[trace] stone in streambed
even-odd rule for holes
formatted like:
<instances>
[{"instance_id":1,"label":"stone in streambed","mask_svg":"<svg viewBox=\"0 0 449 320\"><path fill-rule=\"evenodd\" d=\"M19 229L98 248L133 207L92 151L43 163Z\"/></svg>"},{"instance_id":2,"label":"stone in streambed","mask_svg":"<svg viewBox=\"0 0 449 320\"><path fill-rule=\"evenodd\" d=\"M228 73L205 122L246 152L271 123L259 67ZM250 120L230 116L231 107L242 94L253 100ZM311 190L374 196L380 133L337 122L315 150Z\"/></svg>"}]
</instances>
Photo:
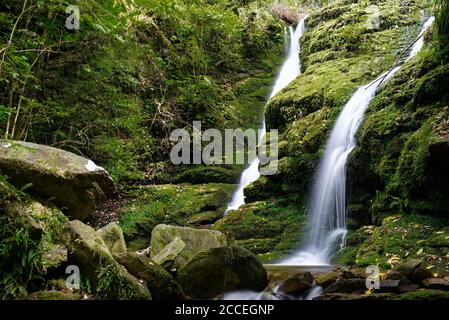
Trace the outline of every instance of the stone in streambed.
<instances>
[{"instance_id":1,"label":"stone in streambed","mask_svg":"<svg viewBox=\"0 0 449 320\"><path fill-rule=\"evenodd\" d=\"M423 286L429 289L442 290L449 290L449 282L443 279L439 278L429 278L423 280L422 283Z\"/></svg>"},{"instance_id":2,"label":"stone in streambed","mask_svg":"<svg viewBox=\"0 0 449 320\"><path fill-rule=\"evenodd\" d=\"M388 272L386 276L386 280L395 280L399 281L399 284L400 286L412 284L409 278L403 273L399 271L395 270L392 270Z\"/></svg>"},{"instance_id":3,"label":"stone in streambed","mask_svg":"<svg viewBox=\"0 0 449 320\"><path fill-rule=\"evenodd\" d=\"M328 294L323 294L317 297L313 298L313 300L383 300L390 299L395 297L395 295L391 293L385 293L369 294L347 293L326 293Z\"/></svg>"},{"instance_id":4,"label":"stone in streambed","mask_svg":"<svg viewBox=\"0 0 449 320\"><path fill-rule=\"evenodd\" d=\"M377 293L397 293L401 292L399 282L401 281L397 280L380 280L379 285L379 289L374 289L374 292Z\"/></svg>"},{"instance_id":5,"label":"stone in streambed","mask_svg":"<svg viewBox=\"0 0 449 320\"><path fill-rule=\"evenodd\" d=\"M427 278L432 277L432 273L426 267L426 265L423 260L417 259L410 259L397 266L394 270L402 273L408 278L414 282L418 283Z\"/></svg>"},{"instance_id":6,"label":"stone in streambed","mask_svg":"<svg viewBox=\"0 0 449 320\"><path fill-rule=\"evenodd\" d=\"M280 285L279 290L280 291L287 294L300 294L305 292L310 289L313 285L314 279L310 272L303 272L305 273L295 274L290 276Z\"/></svg>"},{"instance_id":7,"label":"stone in streambed","mask_svg":"<svg viewBox=\"0 0 449 320\"><path fill-rule=\"evenodd\" d=\"M345 293L364 292L366 289L366 280L364 279L357 279L355 278L351 279L339 278L338 280L330 285L325 289L323 293Z\"/></svg>"},{"instance_id":8,"label":"stone in streambed","mask_svg":"<svg viewBox=\"0 0 449 320\"><path fill-rule=\"evenodd\" d=\"M214 298L223 293L238 290L252 290L258 292L264 290L268 283L266 271L253 253L239 246L232 245L217 248L213 248L205 252L201 252L197 254L186 264L178 270L177 278L185 293L195 298L204 299L209 299Z\"/></svg>"},{"instance_id":9,"label":"stone in streambed","mask_svg":"<svg viewBox=\"0 0 449 320\"><path fill-rule=\"evenodd\" d=\"M147 257L130 252L114 254L114 258L127 269L128 272L140 279L145 280L154 300L180 300L185 299L185 296L180 285L175 281L170 273L160 266L156 265Z\"/></svg>"},{"instance_id":10,"label":"stone in streambed","mask_svg":"<svg viewBox=\"0 0 449 320\"><path fill-rule=\"evenodd\" d=\"M316 284L323 287L326 287L337 281L341 276L342 275L338 272L332 271L331 272L323 273L318 275L316 279Z\"/></svg>"},{"instance_id":11,"label":"stone in streambed","mask_svg":"<svg viewBox=\"0 0 449 320\"><path fill-rule=\"evenodd\" d=\"M189 261L193 256L199 252L207 251L207 250L227 245L227 241L225 235L219 231L199 229L166 225L164 224L160 224L153 229L151 239L151 258L156 256L169 244L177 237L181 239L186 245L184 249L178 254L173 263L172 268L179 268Z\"/></svg>"},{"instance_id":12,"label":"stone in streambed","mask_svg":"<svg viewBox=\"0 0 449 320\"><path fill-rule=\"evenodd\" d=\"M0 140L0 173L8 176L11 183L19 188L31 183L32 185L28 188L27 192L45 199L50 199L60 208L75 219L84 220L103 201L112 196L114 189L113 181L105 170L95 165L92 161L69 152L47 146L25 142Z\"/></svg>"}]
</instances>

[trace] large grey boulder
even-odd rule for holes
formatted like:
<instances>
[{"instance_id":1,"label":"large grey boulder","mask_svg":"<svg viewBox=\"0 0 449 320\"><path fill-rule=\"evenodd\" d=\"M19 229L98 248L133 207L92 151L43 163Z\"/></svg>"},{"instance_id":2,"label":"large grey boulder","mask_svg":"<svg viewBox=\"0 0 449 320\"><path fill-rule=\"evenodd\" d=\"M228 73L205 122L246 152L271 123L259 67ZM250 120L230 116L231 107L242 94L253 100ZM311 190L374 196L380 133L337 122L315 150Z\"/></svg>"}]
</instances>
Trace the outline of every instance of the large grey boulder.
<instances>
[{"instance_id":1,"label":"large grey boulder","mask_svg":"<svg viewBox=\"0 0 449 320\"><path fill-rule=\"evenodd\" d=\"M103 239L97 234L93 228L77 220L68 222L66 226L66 243L69 253L69 263L78 266L81 277L88 278L93 286L99 294L111 299L130 300L144 300L151 299L151 295L147 287L131 274L121 265L114 259Z\"/></svg>"},{"instance_id":2,"label":"large grey boulder","mask_svg":"<svg viewBox=\"0 0 449 320\"><path fill-rule=\"evenodd\" d=\"M176 257L172 266L174 268L178 268L185 264L199 252L207 251L207 250L227 245L227 240L224 234L218 231L174 226L160 224L153 229L151 239L151 258L156 256L168 245L176 238L180 238L185 243L185 247Z\"/></svg>"},{"instance_id":3,"label":"large grey boulder","mask_svg":"<svg viewBox=\"0 0 449 320\"><path fill-rule=\"evenodd\" d=\"M76 219L83 220L103 201L112 196L114 189L113 181L104 169L95 165L92 161L69 152L51 147L27 142L0 140L0 173L9 176L11 183L19 188L30 183L33 185L27 189L29 193L52 201L67 214Z\"/></svg>"},{"instance_id":4,"label":"large grey boulder","mask_svg":"<svg viewBox=\"0 0 449 320\"><path fill-rule=\"evenodd\" d=\"M266 271L255 255L246 249L238 246L234 245L216 248L213 248L205 252L201 252L197 254L186 264L178 270L177 278L185 293L195 298L204 299L209 299L214 298L223 293L238 290L251 290L259 292L265 289L268 283L267 275Z\"/></svg>"}]
</instances>

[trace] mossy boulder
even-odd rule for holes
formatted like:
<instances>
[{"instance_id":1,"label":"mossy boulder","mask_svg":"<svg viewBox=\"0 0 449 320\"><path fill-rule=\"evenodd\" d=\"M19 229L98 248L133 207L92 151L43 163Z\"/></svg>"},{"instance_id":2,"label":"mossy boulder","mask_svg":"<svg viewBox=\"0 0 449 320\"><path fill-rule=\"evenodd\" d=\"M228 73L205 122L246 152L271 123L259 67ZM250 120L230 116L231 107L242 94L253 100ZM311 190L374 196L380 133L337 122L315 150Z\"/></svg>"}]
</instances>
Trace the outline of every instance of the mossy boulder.
<instances>
[{"instance_id":1,"label":"mossy boulder","mask_svg":"<svg viewBox=\"0 0 449 320\"><path fill-rule=\"evenodd\" d=\"M177 256L183 251L186 246L186 244L181 238L177 237L176 236L173 240L158 253L157 254L152 256L152 260L158 265L164 266L166 268L170 268L173 264Z\"/></svg>"},{"instance_id":2,"label":"mossy boulder","mask_svg":"<svg viewBox=\"0 0 449 320\"><path fill-rule=\"evenodd\" d=\"M48 291L40 291L34 292L28 295L25 299L26 300L82 300L82 298L81 294L74 293L68 292L64 292L52 290Z\"/></svg>"},{"instance_id":3,"label":"mossy boulder","mask_svg":"<svg viewBox=\"0 0 449 320\"><path fill-rule=\"evenodd\" d=\"M153 185L132 187L128 192L129 196L135 198L127 203L121 211L120 225L123 229L128 247L133 250L138 250L146 248L150 245L151 232L156 225L163 224L185 226L202 226L208 224L222 216L230 199L232 193L234 189L234 185L226 184L200 184L192 185L188 184L166 185Z\"/></svg>"},{"instance_id":4,"label":"mossy boulder","mask_svg":"<svg viewBox=\"0 0 449 320\"><path fill-rule=\"evenodd\" d=\"M74 220L69 222L66 226L66 245L69 251L69 263L73 264L78 266L82 277L86 277L101 296L110 299L121 299L125 300L129 299L144 300L151 299L151 296L147 288L136 278L127 272L125 268L114 259L106 244L103 239L98 236L94 229L78 220Z\"/></svg>"},{"instance_id":5,"label":"mossy boulder","mask_svg":"<svg viewBox=\"0 0 449 320\"><path fill-rule=\"evenodd\" d=\"M74 218L84 220L103 201L112 196L114 189L113 181L105 170L95 165L92 161L69 152L47 146L25 142L0 140L0 172L9 177L12 184L18 187L30 185L26 192L46 199L50 199L66 213Z\"/></svg>"},{"instance_id":6,"label":"mossy boulder","mask_svg":"<svg viewBox=\"0 0 449 320\"><path fill-rule=\"evenodd\" d=\"M184 227L173 226L161 224L155 227L152 232L151 241L151 257L155 256L160 252L177 237L181 239L186 245L184 249L178 254L173 263L172 268L178 268L182 266L192 258L196 254L199 252L206 251L212 248L219 247L227 245L227 240L224 234L218 231L199 229Z\"/></svg>"},{"instance_id":7,"label":"mossy boulder","mask_svg":"<svg viewBox=\"0 0 449 320\"><path fill-rule=\"evenodd\" d=\"M42 243L43 251L41 258L42 267L46 270L46 275L51 274L59 271L63 269L67 266L67 254L68 256L67 248L61 245L55 244L47 242Z\"/></svg>"},{"instance_id":8,"label":"mossy boulder","mask_svg":"<svg viewBox=\"0 0 449 320\"><path fill-rule=\"evenodd\" d=\"M204 299L211 299L223 293L235 290L243 289L258 291L262 291L268 285L267 274L262 265L252 253L244 248L233 245L223 247L215 248L197 254L186 264L178 270L177 278L185 293L195 298Z\"/></svg>"},{"instance_id":9,"label":"mossy boulder","mask_svg":"<svg viewBox=\"0 0 449 320\"><path fill-rule=\"evenodd\" d=\"M111 222L111 223L96 231L97 235L103 240L111 253L114 254L125 252L127 251L126 245L122 229L115 222Z\"/></svg>"},{"instance_id":10,"label":"mossy boulder","mask_svg":"<svg viewBox=\"0 0 449 320\"><path fill-rule=\"evenodd\" d=\"M395 300L446 300L444 301L449 300L449 292L447 291L438 290L426 289L421 289L414 291L399 295L399 296L395 297Z\"/></svg>"},{"instance_id":11,"label":"mossy boulder","mask_svg":"<svg viewBox=\"0 0 449 320\"><path fill-rule=\"evenodd\" d=\"M165 269L155 264L148 258L144 256L129 252L114 254L114 258L127 269L127 271L136 277L145 280L154 300L180 300L185 298L184 294L181 287Z\"/></svg>"}]
</instances>

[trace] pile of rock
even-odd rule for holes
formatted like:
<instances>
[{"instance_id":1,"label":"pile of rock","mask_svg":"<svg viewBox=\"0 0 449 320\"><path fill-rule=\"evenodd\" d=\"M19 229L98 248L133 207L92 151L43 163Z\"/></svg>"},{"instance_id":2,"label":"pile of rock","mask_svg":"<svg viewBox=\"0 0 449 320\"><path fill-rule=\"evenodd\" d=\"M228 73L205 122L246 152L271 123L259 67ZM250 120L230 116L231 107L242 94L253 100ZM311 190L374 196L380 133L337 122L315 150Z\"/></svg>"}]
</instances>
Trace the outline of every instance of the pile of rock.
<instances>
[{"instance_id":1,"label":"pile of rock","mask_svg":"<svg viewBox=\"0 0 449 320\"><path fill-rule=\"evenodd\" d=\"M380 273L378 287L374 286L364 269L351 269L337 268L329 272L307 272L295 274L269 274L270 283L269 288L277 287L278 294L286 294L295 297L304 297L312 288L321 287L322 291L320 295L314 298L314 300L362 300L366 299L370 300L389 299L449 299L449 279L448 275L443 273L434 275L423 261L418 259L410 259L399 265L395 268L385 273Z\"/></svg>"}]
</instances>

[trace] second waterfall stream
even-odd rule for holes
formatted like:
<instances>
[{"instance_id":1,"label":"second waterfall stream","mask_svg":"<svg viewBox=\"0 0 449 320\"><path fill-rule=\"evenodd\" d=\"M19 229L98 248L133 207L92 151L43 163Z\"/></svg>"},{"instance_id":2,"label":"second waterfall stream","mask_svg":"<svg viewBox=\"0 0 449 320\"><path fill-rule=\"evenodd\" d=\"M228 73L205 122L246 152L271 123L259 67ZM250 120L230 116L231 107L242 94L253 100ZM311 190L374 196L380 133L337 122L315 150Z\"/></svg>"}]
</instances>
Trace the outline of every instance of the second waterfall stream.
<instances>
[{"instance_id":1,"label":"second waterfall stream","mask_svg":"<svg viewBox=\"0 0 449 320\"><path fill-rule=\"evenodd\" d=\"M301 72L301 65L299 56L300 50L299 40L302 36L305 30L305 19L308 17L304 17L298 24L295 30L289 25L289 39L288 56L281 69L275 83L269 98L273 97L297 77ZM257 156L242 173L238 187L232 197L225 214L231 210L235 210L245 203L244 188L256 180L260 177L259 166L260 162ZM266 133L266 128L265 119L263 116L261 128L259 129L258 142L261 142Z\"/></svg>"},{"instance_id":2,"label":"second waterfall stream","mask_svg":"<svg viewBox=\"0 0 449 320\"><path fill-rule=\"evenodd\" d=\"M281 264L298 265L328 265L333 255L343 246L346 233L346 223L345 219L346 209L346 168L348 156L356 145L356 133L363 120L364 114L380 86L391 78L400 70L400 66L396 66L391 70L381 75L369 84L359 87L343 108L333 128L322 157L315 177L308 209L309 222L306 230L308 234L303 249L295 253L290 257L281 262ZM435 18L431 17L427 19L422 28L418 39L411 48L406 61L414 57L421 49L424 43L422 35L432 24Z\"/></svg>"}]
</instances>

